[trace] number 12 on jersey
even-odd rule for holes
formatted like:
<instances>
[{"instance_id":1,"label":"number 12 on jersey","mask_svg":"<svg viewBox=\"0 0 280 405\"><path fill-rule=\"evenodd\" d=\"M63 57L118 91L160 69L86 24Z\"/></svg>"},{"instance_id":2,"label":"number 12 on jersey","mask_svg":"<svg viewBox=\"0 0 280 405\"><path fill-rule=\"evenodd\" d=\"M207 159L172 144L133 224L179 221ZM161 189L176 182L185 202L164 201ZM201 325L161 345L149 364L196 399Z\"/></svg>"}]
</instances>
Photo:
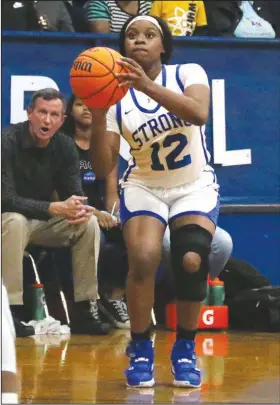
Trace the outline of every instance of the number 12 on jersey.
<instances>
[{"instance_id":1,"label":"number 12 on jersey","mask_svg":"<svg viewBox=\"0 0 280 405\"><path fill-rule=\"evenodd\" d=\"M181 160L176 161L176 159L187 145L188 143L186 136L181 133L177 133L179 134L170 135L165 138L162 144L162 148L166 148L170 146L174 143L177 143L177 146L167 155L165 159L168 170L173 170L178 169L184 167L188 165L192 162L190 154L184 156ZM151 156L152 162L151 169L157 171L161 171L165 170L164 165L160 162L159 155L159 151L161 147L160 142L156 142L151 145L152 151Z\"/></svg>"}]
</instances>

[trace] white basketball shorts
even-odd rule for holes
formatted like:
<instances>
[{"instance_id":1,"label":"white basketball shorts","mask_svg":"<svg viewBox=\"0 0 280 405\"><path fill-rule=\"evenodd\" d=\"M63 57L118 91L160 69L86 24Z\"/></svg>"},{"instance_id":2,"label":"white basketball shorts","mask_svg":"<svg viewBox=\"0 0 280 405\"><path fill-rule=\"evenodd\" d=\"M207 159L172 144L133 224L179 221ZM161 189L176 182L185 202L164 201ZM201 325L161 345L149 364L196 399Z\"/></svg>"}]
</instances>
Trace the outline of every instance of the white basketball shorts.
<instances>
[{"instance_id":1,"label":"white basketball shorts","mask_svg":"<svg viewBox=\"0 0 280 405\"><path fill-rule=\"evenodd\" d=\"M193 183L167 189L161 188L151 188L141 184L137 184L127 181L121 190L120 207L120 213L122 225L124 225L130 218L141 215L147 215L157 218L166 225L176 218L186 215L201 215L207 217L216 225L218 217L220 204L219 197L219 187L216 181L216 177L213 170L203 172L200 178Z\"/></svg>"}]
</instances>

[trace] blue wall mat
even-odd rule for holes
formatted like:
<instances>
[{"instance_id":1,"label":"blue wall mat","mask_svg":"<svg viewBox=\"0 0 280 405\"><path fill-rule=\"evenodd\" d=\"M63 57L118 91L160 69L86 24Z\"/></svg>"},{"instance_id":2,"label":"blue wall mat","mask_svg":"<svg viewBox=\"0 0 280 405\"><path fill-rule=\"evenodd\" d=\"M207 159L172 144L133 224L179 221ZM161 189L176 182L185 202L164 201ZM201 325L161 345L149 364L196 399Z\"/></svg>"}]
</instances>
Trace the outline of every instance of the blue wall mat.
<instances>
[{"instance_id":1,"label":"blue wall mat","mask_svg":"<svg viewBox=\"0 0 280 405\"><path fill-rule=\"evenodd\" d=\"M231 235L234 243L233 256L246 261L250 263L261 271L261 273L271 280L274 285L280 285L280 214L249 214L221 214L219 218L218 225L228 231Z\"/></svg>"}]
</instances>

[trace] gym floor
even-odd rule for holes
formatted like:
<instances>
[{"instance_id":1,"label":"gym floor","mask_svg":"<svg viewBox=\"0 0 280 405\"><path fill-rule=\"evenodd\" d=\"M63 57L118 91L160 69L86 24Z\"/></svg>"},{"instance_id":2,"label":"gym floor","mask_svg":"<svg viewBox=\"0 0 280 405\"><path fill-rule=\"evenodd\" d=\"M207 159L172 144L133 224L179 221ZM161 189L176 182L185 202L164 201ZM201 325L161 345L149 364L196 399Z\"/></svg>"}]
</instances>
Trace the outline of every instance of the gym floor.
<instances>
[{"instance_id":1,"label":"gym floor","mask_svg":"<svg viewBox=\"0 0 280 405\"><path fill-rule=\"evenodd\" d=\"M44 335L26 338L18 338L16 344L21 403L42 404L46 403L65 404L75 403L80 404L98 404L115 403L119 404L204 403L280 403L280 334L228 332L200 332L197 336L198 365L203 371L202 389L181 389L172 387L172 376L170 370L170 353L175 336L174 332L156 330L154 335L156 355L155 364L155 374L156 384L153 388L139 389L129 389L125 387L124 370L127 365L127 359L124 353L129 337L129 331L116 330L111 336L92 336L78 335L68 336Z\"/></svg>"}]
</instances>

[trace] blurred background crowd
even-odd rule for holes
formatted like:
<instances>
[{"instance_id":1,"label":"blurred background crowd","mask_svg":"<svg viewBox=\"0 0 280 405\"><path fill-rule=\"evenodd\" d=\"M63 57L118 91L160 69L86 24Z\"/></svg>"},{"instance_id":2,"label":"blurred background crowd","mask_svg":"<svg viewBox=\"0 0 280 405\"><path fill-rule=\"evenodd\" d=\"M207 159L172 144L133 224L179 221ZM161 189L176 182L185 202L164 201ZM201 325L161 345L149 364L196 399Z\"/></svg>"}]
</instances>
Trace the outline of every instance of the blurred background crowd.
<instances>
[{"instance_id":1,"label":"blurred background crowd","mask_svg":"<svg viewBox=\"0 0 280 405\"><path fill-rule=\"evenodd\" d=\"M11 30L52 31L86 33L118 33L126 20L132 15L149 15L158 16L166 20L173 36L190 36L194 35L257 38L274 38L280 36L280 1L257 1L186 1L128 0L124 1L110 0L100 0L29 1L16 2L8 0L4 0L2 8L2 29Z\"/></svg>"}]
</instances>

